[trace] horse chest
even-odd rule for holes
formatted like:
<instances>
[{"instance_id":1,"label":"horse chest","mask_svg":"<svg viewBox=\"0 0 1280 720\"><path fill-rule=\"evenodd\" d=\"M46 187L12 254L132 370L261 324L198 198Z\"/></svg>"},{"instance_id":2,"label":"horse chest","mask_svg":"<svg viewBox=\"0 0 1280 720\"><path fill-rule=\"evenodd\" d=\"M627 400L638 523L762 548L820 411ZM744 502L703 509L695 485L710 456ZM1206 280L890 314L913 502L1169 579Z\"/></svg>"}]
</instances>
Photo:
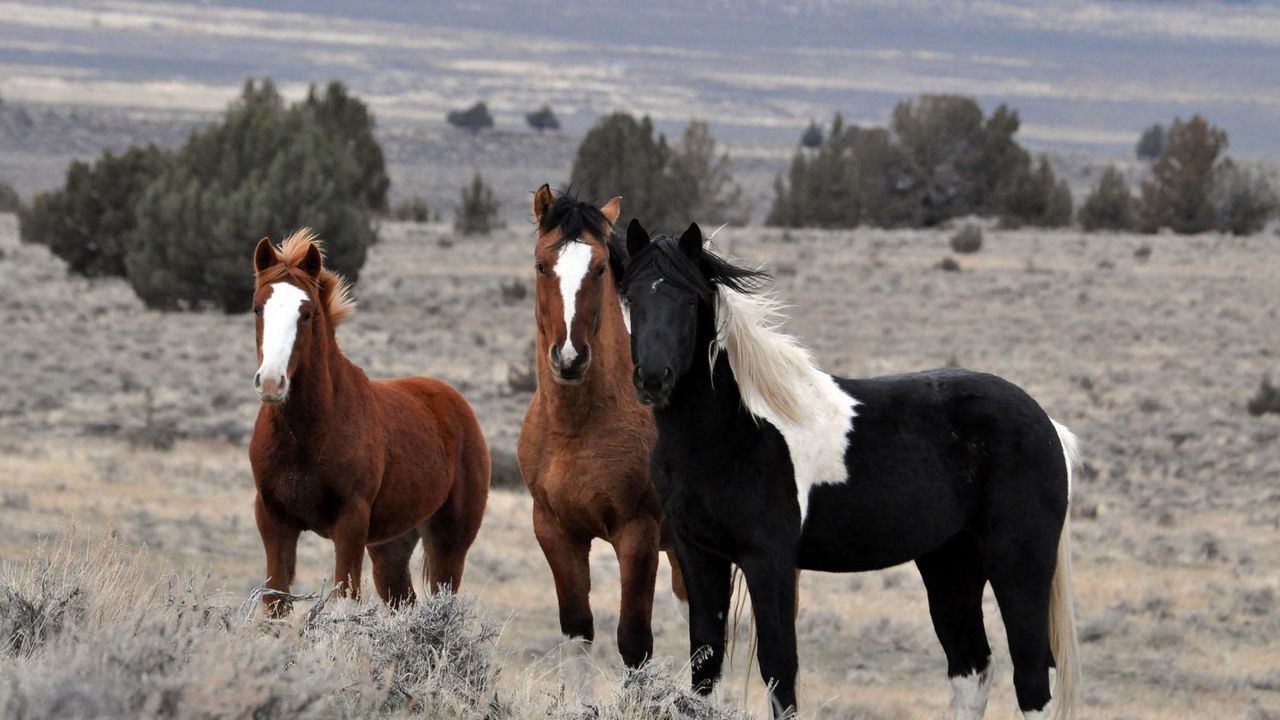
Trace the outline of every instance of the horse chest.
<instances>
[{"instance_id":1,"label":"horse chest","mask_svg":"<svg viewBox=\"0 0 1280 720\"><path fill-rule=\"evenodd\" d=\"M708 462L683 463L659 457L655 459L654 484L662 504L664 515L673 530L685 540L730 559L736 558L743 548L759 545L761 538L767 534L774 541L800 533L793 486L789 484L790 477L778 475L744 459L739 463L728 457L715 461L705 458Z\"/></svg>"},{"instance_id":2,"label":"horse chest","mask_svg":"<svg viewBox=\"0 0 1280 720\"><path fill-rule=\"evenodd\" d=\"M303 529L316 532L324 536L336 520L347 500L346 495L313 472L294 470L276 475L260 484L259 491L264 503L273 514L289 520Z\"/></svg>"}]
</instances>

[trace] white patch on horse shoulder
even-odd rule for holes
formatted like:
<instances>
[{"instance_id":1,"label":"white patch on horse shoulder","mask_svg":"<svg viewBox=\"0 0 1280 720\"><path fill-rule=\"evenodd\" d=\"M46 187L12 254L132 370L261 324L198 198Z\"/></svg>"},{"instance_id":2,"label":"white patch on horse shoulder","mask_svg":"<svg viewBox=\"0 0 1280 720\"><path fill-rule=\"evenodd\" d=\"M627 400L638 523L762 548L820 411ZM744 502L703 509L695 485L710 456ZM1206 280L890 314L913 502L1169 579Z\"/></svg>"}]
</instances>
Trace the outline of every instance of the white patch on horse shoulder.
<instances>
[{"instance_id":1,"label":"white patch on horse shoulder","mask_svg":"<svg viewBox=\"0 0 1280 720\"><path fill-rule=\"evenodd\" d=\"M989 659L986 667L982 672L975 671L966 675L956 676L949 679L953 690L952 706L955 720L981 720L985 712L992 680L992 665Z\"/></svg>"},{"instance_id":2,"label":"white patch on horse shoulder","mask_svg":"<svg viewBox=\"0 0 1280 720\"><path fill-rule=\"evenodd\" d=\"M764 418L773 424L783 436L789 449L795 476L802 529L807 515L811 490L816 485L845 483L848 479L846 455L858 401L839 388L833 377L819 371L810 381L809 395L812 399L812 414L808 422L801 424L788 423L784 418Z\"/></svg>"},{"instance_id":3,"label":"white patch on horse shoulder","mask_svg":"<svg viewBox=\"0 0 1280 720\"><path fill-rule=\"evenodd\" d=\"M258 372L264 377L278 377L286 375L296 336L301 304L308 299L307 293L290 283L280 282L271 285L272 292L263 309L262 363Z\"/></svg>"},{"instance_id":4,"label":"white patch on horse shoulder","mask_svg":"<svg viewBox=\"0 0 1280 720\"><path fill-rule=\"evenodd\" d=\"M846 453L858 401L840 388L833 377L817 368L810 352L776 327L781 317L779 305L767 296L748 296L720 287L716 315L721 334L712 352L725 351L739 386L744 407L755 416L772 424L784 438L792 462L802 529L808 512L811 489L816 485L845 483L848 479Z\"/></svg>"},{"instance_id":5,"label":"white patch on horse shoulder","mask_svg":"<svg viewBox=\"0 0 1280 720\"><path fill-rule=\"evenodd\" d=\"M555 266L555 271L559 279L565 322L566 340L560 354L563 363L567 365L575 360L578 354L572 343L572 324L576 310L576 296L588 271L592 255L591 245L574 240L566 242L562 248Z\"/></svg>"}]
</instances>

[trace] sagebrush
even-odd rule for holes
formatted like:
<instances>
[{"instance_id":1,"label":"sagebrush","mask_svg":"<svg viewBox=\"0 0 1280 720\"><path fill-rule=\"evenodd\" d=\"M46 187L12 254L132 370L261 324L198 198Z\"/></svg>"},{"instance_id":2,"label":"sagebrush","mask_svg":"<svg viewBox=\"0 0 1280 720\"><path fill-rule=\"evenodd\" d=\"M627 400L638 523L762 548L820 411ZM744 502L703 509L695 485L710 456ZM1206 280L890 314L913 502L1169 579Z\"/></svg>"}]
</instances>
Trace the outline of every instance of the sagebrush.
<instances>
[{"instance_id":1,"label":"sagebrush","mask_svg":"<svg viewBox=\"0 0 1280 720\"><path fill-rule=\"evenodd\" d=\"M499 630L470 599L446 593L421 597L413 607L392 612L375 599L364 603L299 599L289 619L270 622L257 616L258 597L239 598L200 573L175 574L156 569L148 554L121 546L112 536L87 544L71 532L41 546L28 562L0 562L0 716L13 719L226 717L279 718L451 718L501 720L508 718L730 720L748 717L744 712L691 694L681 671L655 663L635 672L595 667L592 671L619 689L600 700L575 698L578 688L550 678L536 663L522 676L506 679L500 672Z\"/></svg>"}]
</instances>

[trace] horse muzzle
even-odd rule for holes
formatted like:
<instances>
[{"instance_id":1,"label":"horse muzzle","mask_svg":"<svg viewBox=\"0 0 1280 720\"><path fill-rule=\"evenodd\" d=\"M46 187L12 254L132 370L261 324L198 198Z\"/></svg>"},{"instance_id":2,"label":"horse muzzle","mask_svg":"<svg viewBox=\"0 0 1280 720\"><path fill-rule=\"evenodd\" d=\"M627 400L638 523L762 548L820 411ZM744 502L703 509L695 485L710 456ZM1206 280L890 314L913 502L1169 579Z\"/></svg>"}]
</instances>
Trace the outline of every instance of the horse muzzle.
<instances>
[{"instance_id":1,"label":"horse muzzle","mask_svg":"<svg viewBox=\"0 0 1280 720\"><path fill-rule=\"evenodd\" d=\"M584 346L581 351L568 358L557 345L552 345L549 351L549 363L553 378L560 385L580 385L584 380L591 361L591 352L589 346Z\"/></svg>"},{"instance_id":2,"label":"horse muzzle","mask_svg":"<svg viewBox=\"0 0 1280 720\"><path fill-rule=\"evenodd\" d=\"M670 367L665 367L660 370L653 371L643 367L637 366L633 375L633 381L639 401L643 404L660 408L668 405L675 382L674 375Z\"/></svg>"},{"instance_id":3,"label":"horse muzzle","mask_svg":"<svg viewBox=\"0 0 1280 720\"><path fill-rule=\"evenodd\" d=\"M259 371L254 377L254 386L263 402L269 404L282 404L287 398L290 385L288 378L283 375L276 376L269 373L265 378L263 372Z\"/></svg>"}]
</instances>

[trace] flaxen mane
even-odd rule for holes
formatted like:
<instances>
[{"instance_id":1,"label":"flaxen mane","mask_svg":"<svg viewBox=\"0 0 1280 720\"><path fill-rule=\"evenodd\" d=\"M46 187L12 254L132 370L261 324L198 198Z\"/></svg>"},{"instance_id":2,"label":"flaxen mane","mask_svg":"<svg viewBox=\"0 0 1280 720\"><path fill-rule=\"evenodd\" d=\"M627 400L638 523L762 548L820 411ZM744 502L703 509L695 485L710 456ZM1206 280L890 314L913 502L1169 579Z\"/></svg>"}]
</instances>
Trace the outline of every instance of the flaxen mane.
<instances>
[{"instance_id":1,"label":"flaxen mane","mask_svg":"<svg viewBox=\"0 0 1280 720\"><path fill-rule=\"evenodd\" d=\"M815 420L824 420L826 399L821 389L831 381L818 367L810 350L780 328L785 319L781 304L769 294L746 294L719 284L716 299L717 338L710 348L710 364L713 369L718 352L725 352L739 388L743 404L754 416L806 426Z\"/></svg>"},{"instance_id":2,"label":"flaxen mane","mask_svg":"<svg viewBox=\"0 0 1280 720\"><path fill-rule=\"evenodd\" d=\"M336 327L356 308L356 302L350 293L350 286L344 278L330 270L322 268L316 280L300 268L309 250L313 245L324 256L323 244L311 228L305 227L286 237L277 250L280 263L256 275L257 287L276 282L289 281L315 291L325 308L325 314Z\"/></svg>"}]
</instances>

